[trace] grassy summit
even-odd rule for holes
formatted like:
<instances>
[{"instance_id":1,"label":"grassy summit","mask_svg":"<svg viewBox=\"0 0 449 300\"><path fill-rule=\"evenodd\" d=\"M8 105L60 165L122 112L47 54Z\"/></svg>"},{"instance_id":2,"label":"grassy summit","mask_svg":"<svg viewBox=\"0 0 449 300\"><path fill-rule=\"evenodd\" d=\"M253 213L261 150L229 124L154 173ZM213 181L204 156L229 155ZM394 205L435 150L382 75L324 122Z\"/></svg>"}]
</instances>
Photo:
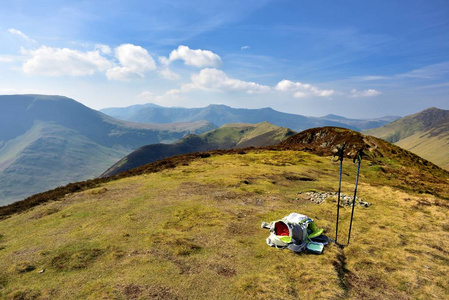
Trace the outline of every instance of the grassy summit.
<instances>
[{"instance_id":1,"label":"grassy summit","mask_svg":"<svg viewBox=\"0 0 449 300\"><path fill-rule=\"evenodd\" d=\"M304 191L335 191L338 186L338 163L331 162L329 157L292 149L281 148L221 151L198 155L182 156L143 167L114 180L101 179L93 183L80 184L80 191L52 198L58 199L0 220L0 298L133 299L157 298L170 299L232 299L239 298L258 299L277 298L356 299L440 299L447 295L449 288L446 278L449 270L448 252L449 246L448 201L438 196L419 192L413 185L406 186L399 176L389 176L380 169L398 164L398 158L377 157L378 164L373 164L373 157L363 161L358 196L374 205L367 208L356 207L350 245L342 250L334 245L327 246L323 255L315 256L270 248L264 243L269 232L260 228L261 221L273 221L295 211L308 215L333 239L335 228L336 198L319 205L306 199ZM352 194L357 165L345 159L342 188L344 193ZM431 190L439 191L442 181L449 182L449 174L437 168L440 182L425 175L422 182ZM349 223L350 208L342 208L339 241L345 241ZM397 167L406 171L413 170L411 164Z\"/></svg>"}]
</instances>

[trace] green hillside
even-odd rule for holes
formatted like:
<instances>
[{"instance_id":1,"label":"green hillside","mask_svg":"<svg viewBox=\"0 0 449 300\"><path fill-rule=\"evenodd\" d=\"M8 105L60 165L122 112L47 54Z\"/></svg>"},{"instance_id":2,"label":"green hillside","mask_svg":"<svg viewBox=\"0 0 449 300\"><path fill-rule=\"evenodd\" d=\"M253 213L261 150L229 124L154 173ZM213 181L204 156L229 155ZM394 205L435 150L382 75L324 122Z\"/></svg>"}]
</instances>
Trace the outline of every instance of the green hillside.
<instances>
[{"instance_id":1,"label":"green hillside","mask_svg":"<svg viewBox=\"0 0 449 300\"><path fill-rule=\"evenodd\" d=\"M110 176L168 157L188 153L214 150L215 149L225 149L251 147L268 146L277 144L295 133L287 128L282 128L271 124L267 122L257 124L226 124L217 129L198 135L191 134L172 144L156 144L144 146L137 149L113 165L101 175L103 177Z\"/></svg>"},{"instance_id":2,"label":"green hillside","mask_svg":"<svg viewBox=\"0 0 449 300\"><path fill-rule=\"evenodd\" d=\"M449 171L449 122L446 124L448 125L447 129L444 133L438 134L434 134L434 130L423 132L419 132L412 135L406 138L400 140L395 144L405 149L407 149L423 157Z\"/></svg>"},{"instance_id":3,"label":"green hillside","mask_svg":"<svg viewBox=\"0 0 449 300\"><path fill-rule=\"evenodd\" d=\"M79 133L54 123L37 122L34 126L23 135L12 140L1 150L0 173L0 203L5 204L28 197L33 194L72 182L80 181L99 174L108 164L112 164L128 153L125 149L121 150L105 147L95 143Z\"/></svg>"},{"instance_id":4,"label":"green hillside","mask_svg":"<svg viewBox=\"0 0 449 300\"><path fill-rule=\"evenodd\" d=\"M135 149L145 144L175 141L190 133L202 133L217 127L207 122L164 124L143 124L131 123L117 120L89 108L69 98L57 96L31 95L15 95L11 96L0 96L0 206L19 200L36 193L65 184L99 176L104 170Z\"/></svg>"},{"instance_id":5,"label":"green hillside","mask_svg":"<svg viewBox=\"0 0 449 300\"><path fill-rule=\"evenodd\" d=\"M219 145L218 149L253 147L274 145L284 140L295 133L295 132L287 128L283 128L266 122L255 124L227 124L217 129L204 134L200 135L206 142Z\"/></svg>"},{"instance_id":6,"label":"green hillside","mask_svg":"<svg viewBox=\"0 0 449 300\"><path fill-rule=\"evenodd\" d=\"M319 129L294 136L281 145L263 149L230 150L180 156L163 160L107 179L103 178L72 185L27 199L29 203L17 203L12 205L22 213L11 214L7 207L0 210L0 297L10 299L283 299L444 299L449 292L448 275L449 224L447 217L449 210L449 173L405 151L381 140L342 130ZM321 205L308 200L305 191L335 191L338 187L339 164L333 162L323 151L321 156L314 154L318 148L327 149L319 139L324 135L335 144L347 141L351 150L361 141L372 150L362 164L358 196L373 204L369 207L356 207L350 245L342 249L334 244L326 246L323 255L298 254L268 247L265 242L269 232L260 228L260 222L276 220L292 212L307 214L333 239L335 230L336 198L329 198ZM345 159L343 176L342 191L348 195L353 191L356 165ZM339 239L344 240L349 226L350 208L340 208L341 217ZM410 174L422 179L419 185L403 181ZM32 201L41 201L41 205L24 210ZM306 152L293 149L295 145L307 148ZM307 145L296 145L300 141Z\"/></svg>"},{"instance_id":7,"label":"green hillside","mask_svg":"<svg viewBox=\"0 0 449 300\"><path fill-rule=\"evenodd\" d=\"M435 108L429 108L419 113L404 117L382 127L364 131L364 133L384 139L410 151L448 170L449 170L449 110L443 110Z\"/></svg>"}]
</instances>

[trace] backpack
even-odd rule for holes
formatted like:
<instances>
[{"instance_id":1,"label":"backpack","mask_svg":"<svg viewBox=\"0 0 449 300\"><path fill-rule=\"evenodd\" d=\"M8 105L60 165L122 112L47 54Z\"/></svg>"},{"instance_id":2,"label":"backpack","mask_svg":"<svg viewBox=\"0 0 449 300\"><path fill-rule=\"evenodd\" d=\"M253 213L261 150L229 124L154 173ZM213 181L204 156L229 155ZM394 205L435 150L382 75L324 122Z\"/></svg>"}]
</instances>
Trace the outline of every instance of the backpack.
<instances>
[{"instance_id":1,"label":"backpack","mask_svg":"<svg viewBox=\"0 0 449 300\"><path fill-rule=\"evenodd\" d=\"M312 219L304 215L297 213L291 213L291 214L278 221L274 221L269 224L265 222L262 223L262 228L270 229L270 234L266 241L269 246L281 249L288 249L295 252L300 252L304 250L311 241L310 239L314 237L320 236L324 229L318 229Z\"/></svg>"}]
</instances>

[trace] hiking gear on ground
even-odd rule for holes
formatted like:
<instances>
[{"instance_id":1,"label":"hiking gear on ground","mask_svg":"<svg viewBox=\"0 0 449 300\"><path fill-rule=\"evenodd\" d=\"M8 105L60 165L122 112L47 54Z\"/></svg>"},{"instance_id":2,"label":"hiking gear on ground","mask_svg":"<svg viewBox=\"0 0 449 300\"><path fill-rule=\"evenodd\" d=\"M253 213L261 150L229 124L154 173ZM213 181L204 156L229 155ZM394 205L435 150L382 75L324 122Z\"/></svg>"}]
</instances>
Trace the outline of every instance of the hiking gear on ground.
<instances>
[{"instance_id":1,"label":"hiking gear on ground","mask_svg":"<svg viewBox=\"0 0 449 300\"><path fill-rule=\"evenodd\" d=\"M339 218L340 198L341 187L342 171L342 167L344 155L344 150L346 146L346 143L344 143L338 150L336 154L332 157L332 161L334 161L334 157L337 156L338 156L338 161L340 161L339 183L338 195L337 208L336 230L335 241L335 243L337 243L338 235L338 226Z\"/></svg>"},{"instance_id":2,"label":"hiking gear on ground","mask_svg":"<svg viewBox=\"0 0 449 300\"><path fill-rule=\"evenodd\" d=\"M327 245L331 240L325 235L322 234L316 237L311 238L312 243L313 242L322 243L323 245Z\"/></svg>"},{"instance_id":3,"label":"hiking gear on ground","mask_svg":"<svg viewBox=\"0 0 449 300\"><path fill-rule=\"evenodd\" d=\"M312 219L304 215L297 213L292 213L280 220L269 223L262 222L261 228L266 228L270 230L270 236L266 239L266 243L270 246L275 247L279 249L283 249L287 248L295 252L301 252L306 248L307 244L311 242L311 236L316 237L320 236L324 229L317 228L316 225Z\"/></svg>"},{"instance_id":4,"label":"hiking gear on ground","mask_svg":"<svg viewBox=\"0 0 449 300\"><path fill-rule=\"evenodd\" d=\"M361 149L359 149L355 156L353 160L353 162L354 164L356 160L358 161L357 172L356 180L355 184L354 195L353 199L351 216L350 223L349 231L348 236L348 240L347 244L349 245L353 219L354 210L356 199L357 188L359 175L360 167L362 159L363 154L363 148Z\"/></svg>"},{"instance_id":5,"label":"hiking gear on ground","mask_svg":"<svg viewBox=\"0 0 449 300\"><path fill-rule=\"evenodd\" d=\"M321 254L323 252L324 244L316 242L309 242L307 245L306 250L307 248L307 252L314 254Z\"/></svg>"}]
</instances>

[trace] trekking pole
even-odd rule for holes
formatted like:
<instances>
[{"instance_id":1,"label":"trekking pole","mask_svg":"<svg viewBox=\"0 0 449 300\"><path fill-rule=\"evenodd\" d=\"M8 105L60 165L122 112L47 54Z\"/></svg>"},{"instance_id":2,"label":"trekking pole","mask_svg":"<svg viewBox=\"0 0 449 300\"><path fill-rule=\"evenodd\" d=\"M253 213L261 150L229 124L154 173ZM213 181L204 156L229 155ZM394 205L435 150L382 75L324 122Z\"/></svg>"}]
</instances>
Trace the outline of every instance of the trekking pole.
<instances>
[{"instance_id":1,"label":"trekking pole","mask_svg":"<svg viewBox=\"0 0 449 300\"><path fill-rule=\"evenodd\" d=\"M358 163L357 172L354 194L352 206L352 210L350 222L350 226L348 236L348 243L347 243L349 246L351 232L352 226L353 217L356 199L357 188L359 175L360 167L362 159L363 153L363 148L359 149L355 156L353 160L353 162L354 164L357 159Z\"/></svg>"},{"instance_id":2,"label":"trekking pole","mask_svg":"<svg viewBox=\"0 0 449 300\"><path fill-rule=\"evenodd\" d=\"M338 150L336 154L333 156L332 160L333 161L334 161L333 158L336 156L338 156L338 160L340 161L340 165L339 182L338 196L337 209L336 229L335 242L337 245L338 231L339 214L340 198L341 187L342 171L342 167L344 152L345 146L346 148L346 143L344 143Z\"/></svg>"}]
</instances>

